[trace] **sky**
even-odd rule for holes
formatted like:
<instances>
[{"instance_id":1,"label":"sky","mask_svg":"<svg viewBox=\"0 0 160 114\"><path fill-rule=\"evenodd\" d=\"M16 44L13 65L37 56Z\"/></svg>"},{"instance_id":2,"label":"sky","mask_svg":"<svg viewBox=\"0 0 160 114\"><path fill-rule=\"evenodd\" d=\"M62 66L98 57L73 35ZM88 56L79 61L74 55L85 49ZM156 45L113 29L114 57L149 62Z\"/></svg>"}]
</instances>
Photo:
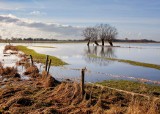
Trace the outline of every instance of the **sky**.
<instances>
[{"instance_id":1,"label":"sky","mask_svg":"<svg viewBox=\"0 0 160 114\"><path fill-rule=\"evenodd\" d=\"M131 39L150 39L160 41L160 0L0 0L0 35L3 38L9 38L14 37L25 38L29 37L38 38L43 38L66 39L83 39L82 32L84 28L90 26L94 26L98 24L103 23L109 24L117 28L119 34L118 34L117 38L124 39L126 38Z\"/></svg>"}]
</instances>

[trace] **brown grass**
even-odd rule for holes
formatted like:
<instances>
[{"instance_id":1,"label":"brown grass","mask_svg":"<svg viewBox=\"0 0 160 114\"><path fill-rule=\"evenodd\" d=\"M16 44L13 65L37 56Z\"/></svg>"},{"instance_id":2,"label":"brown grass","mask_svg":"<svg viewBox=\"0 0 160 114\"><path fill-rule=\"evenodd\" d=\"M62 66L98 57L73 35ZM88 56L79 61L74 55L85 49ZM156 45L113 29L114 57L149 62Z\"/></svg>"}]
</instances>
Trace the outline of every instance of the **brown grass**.
<instances>
[{"instance_id":1,"label":"brown grass","mask_svg":"<svg viewBox=\"0 0 160 114\"><path fill-rule=\"evenodd\" d=\"M55 78L49 75L49 77L48 75L45 81L45 87L54 87L59 83L56 79L55 81Z\"/></svg>"},{"instance_id":2,"label":"brown grass","mask_svg":"<svg viewBox=\"0 0 160 114\"><path fill-rule=\"evenodd\" d=\"M43 84L38 86L34 85L38 82L40 82L38 78L36 80L20 81L16 82L18 83L13 83L12 86L8 86L5 88L0 88L0 111L3 113L10 112L14 114L19 113L74 113L86 113L105 114L103 113L110 114L145 114L143 113L150 114L159 114L160 112L159 105L160 107L160 101L157 99L151 99L153 98L147 99L142 97L123 94L113 90L105 89L92 85L87 84L85 88L86 94L82 97L80 84L76 82L63 82L55 86L45 88L44 89Z\"/></svg>"},{"instance_id":3,"label":"brown grass","mask_svg":"<svg viewBox=\"0 0 160 114\"><path fill-rule=\"evenodd\" d=\"M160 112L159 113L160 108L159 105L160 107L159 101L154 99L152 100L148 100L144 101L143 105L142 102L142 101L138 99L133 97L129 105L127 110L127 114L159 114Z\"/></svg>"},{"instance_id":4,"label":"brown grass","mask_svg":"<svg viewBox=\"0 0 160 114\"><path fill-rule=\"evenodd\" d=\"M10 78L8 77L20 78L20 74L18 72L16 68L12 67L8 67L4 68L1 64L0 67L0 75L3 77Z\"/></svg>"},{"instance_id":5,"label":"brown grass","mask_svg":"<svg viewBox=\"0 0 160 114\"><path fill-rule=\"evenodd\" d=\"M4 49L4 52L9 51L7 50L18 51L17 47L12 45L6 45Z\"/></svg>"},{"instance_id":6,"label":"brown grass","mask_svg":"<svg viewBox=\"0 0 160 114\"><path fill-rule=\"evenodd\" d=\"M30 106L34 103L33 102L30 98L26 98L21 96L22 97L17 96L19 97L14 97L8 101L6 103L3 108L5 110L9 109L13 104L16 104L20 106Z\"/></svg>"},{"instance_id":7,"label":"brown grass","mask_svg":"<svg viewBox=\"0 0 160 114\"><path fill-rule=\"evenodd\" d=\"M30 62L29 64L30 60L29 62L30 58L25 54L23 54L19 53L18 56L22 59L16 62L17 67L18 66L23 66L27 69L29 66L30 68Z\"/></svg>"},{"instance_id":8,"label":"brown grass","mask_svg":"<svg viewBox=\"0 0 160 114\"><path fill-rule=\"evenodd\" d=\"M40 76L39 71L37 67L38 66L31 66L29 67L28 67L24 73L24 75L27 75L33 77L39 77Z\"/></svg>"},{"instance_id":9,"label":"brown grass","mask_svg":"<svg viewBox=\"0 0 160 114\"><path fill-rule=\"evenodd\" d=\"M53 77L49 74L47 76L47 72L46 71L42 71L42 77L41 81L43 82L45 88L46 86L47 88L50 87L54 87L59 84L61 83L58 81Z\"/></svg>"},{"instance_id":10,"label":"brown grass","mask_svg":"<svg viewBox=\"0 0 160 114\"><path fill-rule=\"evenodd\" d=\"M26 64L24 63L29 62L29 59L28 58L23 58L19 61L17 62L20 64Z\"/></svg>"}]
</instances>

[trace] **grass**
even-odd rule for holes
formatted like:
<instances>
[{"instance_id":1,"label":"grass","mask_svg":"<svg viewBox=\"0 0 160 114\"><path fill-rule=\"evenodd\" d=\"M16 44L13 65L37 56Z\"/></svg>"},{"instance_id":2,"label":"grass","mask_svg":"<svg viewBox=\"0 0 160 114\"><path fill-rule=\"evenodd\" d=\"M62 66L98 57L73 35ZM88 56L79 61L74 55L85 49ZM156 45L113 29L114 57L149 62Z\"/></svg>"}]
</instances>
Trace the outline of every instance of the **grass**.
<instances>
[{"instance_id":1,"label":"grass","mask_svg":"<svg viewBox=\"0 0 160 114\"><path fill-rule=\"evenodd\" d=\"M13 77L17 78L15 77L20 78L20 76L17 70L17 68L11 67L4 67L0 62L0 75L4 78L13 78Z\"/></svg>"},{"instance_id":2,"label":"grass","mask_svg":"<svg viewBox=\"0 0 160 114\"><path fill-rule=\"evenodd\" d=\"M4 49L4 53L5 52L8 50L17 51L17 48L15 46L11 45L6 45Z\"/></svg>"},{"instance_id":3,"label":"grass","mask_svg":"<svg viewBox=\"0 0 160 114\"><path fill-rule=\"evenodd\" d=\"M46 48L54 48L56 47L48 46L32 46L35 47Z\"/></svg>"},{"instance_id":4,"label":"grass","mask_svg":"<svg viewBox=\"0 0 160 114\"><path fill-rule=\"evenodd\" d=\"M130 64L132 65L145 67L152 68L160 70L160 65L148 63L140 62L129 60L121 59L113 58L99 57L95 55L88 55L91 57L97 58L101 58L107 60L116 61Z\"/></svg>"},{"instance_id":5,"label":"grass","mask_svg":"<svg viewBox=\"0 0 160 114\"><path fill-rule=\"evenodd\" d=\"M17 45L19 46L16 46L19 51L21 51L27 55L32 55L33 59L35 62L39 62L45 64L46 58L46 56L47 55L38 53L32 49L30 49L25 46ZM62 60L58 58L53 56L49 56L49 59L53 60L52 61L51 65L54 66L58 66L64 65L68 64L62 61Z\"/></svg>"},{"instance_id":6,"label":"grass","mask_svg":"<svg viewBox=\"0 0 160 114\"><path fill-rule=\"evenodd\" d=\"M153 112L151 114L159 114L160 112L160 107L157 107L160 105L160 101L159 100L153 101L152 98L150 99L130 95L105 88L103 89L97 86L89 85L86 84L85 87L86 95L85 93L84 98L81 93L81 87L79 83L73 82L63 82L51 88L44 88L44 87L43 83L46 81L36 78L35 80L29 81L16 81L12 82L12 86L7 86L4 88L0 88L0 112L3 113L11 112L16 114L17 113L72 113L95 113L100 114L98 113L115 114L132 114L133 112L136 114L142 114L147 113L145 114L150 114L149 112Z\"/></svg>"},{"instance_id":7,"label":"grass","mask_svg":"<svg viewBox=\"0 0 160 114\"><path fill-rule=\"evenodd\" d=\"M109 87L123 90L137 93L150 95L152 96L156 96L160 97L160 86L157 85L141 83L136 81L120 80L110 80L106 81L100 82L95 83L100 85Z\"/></svg>"},{"instance_id":8,"label":"grass","mask_svg":"<svg viewBox=\"0 0 160 114\"><path fill-rule=\"evenodd\" d=\"M24 113L47 113L45 114L52 113L58 114L69 113L87 113L100 114L98 113L105 114L145 114L143 113L150 114L160 114L160 100L152 97L146 98L140 96L123 93L116 90L108 89L110 88L105 87L106 82L102 82L97 84L85 84L85 94L86 95L82 96L81 91L81 84L76 82L62 82L58 83L54 81L52 82L53 86L46 87L46 83L51 82L46 78L42 77L38 77L33 79L27 80L9 80L6 82L0 82L0 84L7 85L3 88L0 88L0 113L11 113L15 114ZM109 81L107 84L113 87L119 88L119 86L123 84L124 88L127 86L138 88L136 89L143 87L131 82L126 81L122 81L118 82L118 84L113 81ZM99 84L103 85L104 89L97 85Z\"/></svg>"}]
</instances>

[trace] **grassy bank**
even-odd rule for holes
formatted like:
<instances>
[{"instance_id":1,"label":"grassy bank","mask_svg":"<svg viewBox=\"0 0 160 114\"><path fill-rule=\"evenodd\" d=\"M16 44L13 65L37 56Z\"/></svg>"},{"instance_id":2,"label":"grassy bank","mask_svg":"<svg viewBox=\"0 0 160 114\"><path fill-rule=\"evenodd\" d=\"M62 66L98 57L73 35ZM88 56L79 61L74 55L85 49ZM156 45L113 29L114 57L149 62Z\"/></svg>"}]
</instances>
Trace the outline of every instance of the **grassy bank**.
<instances>
[{"instance_id":1,"label":"grassy bank","mask_svg":"<svg viewBox=\"0 0 160 114\"><path fill-rule=\"evenodd\" d=\"M132 65L145 67L152 68L160 70L160 65L147 63L134 61L130 60L121 59L113 58L100 57L95 55L88 55L91 57L97 58L101 58L107 60L116 61L130 64Z\"/></svg>"},{"instance_id":2,"label":"grassy bank","mask_svg":"<svg viewBox=\"0 0 160 114\"><path fill-rule=\"evenodd\" d=\"M152 85L138 82L134 81L120 80L110 80L108 81L99 82L95 83L100 85L109 87L118 89L128 91L137 93L144 94L152 96L156 96L160 97L160 86L156 85Z\"/></svg>"},{"instance_id":3,"label":"grassy bank","mask_svg":"<svg viewBox=\"0 0 160 114\"><path fill-rule=\"evenodd\" d=\"M32 46L34 47L45 48L54 48L56 47L48 46Z\"/></svg>"},{"instance_id":4,"label":"grassy bank","mask_svg":"<svg viewBox=\"0 0 160 114\"><path fill-rule=\"evenodd\" d=\"M27 55L32 55L34 61L37 62L45 63L46 59L46 55L45 54L41 54L36 52L32 49L30 49L25 46L18 45L20 46L15 46L19 49L18 50L23 52ZM49 56L49 57L52 61L52 64L50 65L58 66L62 65L66 65L68 63L63 62L62 60L58 58L53 56Z\"/></svg>"}]
</instances>

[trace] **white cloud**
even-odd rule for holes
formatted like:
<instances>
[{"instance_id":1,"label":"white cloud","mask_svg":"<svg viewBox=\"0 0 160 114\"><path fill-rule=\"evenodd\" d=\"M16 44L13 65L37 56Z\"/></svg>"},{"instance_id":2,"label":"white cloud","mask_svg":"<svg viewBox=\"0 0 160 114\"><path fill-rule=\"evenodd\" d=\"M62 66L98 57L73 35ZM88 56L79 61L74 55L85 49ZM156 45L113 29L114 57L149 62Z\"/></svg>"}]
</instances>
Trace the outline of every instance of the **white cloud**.
<instances>
[{"instance_id":1,"label":"white cloud","mask_svg":"<svg viewBox=\"0 0 160 114\"><path fill-rule=\"evenodd\" d=\"M35 16L45 15L46 13L38 11L33 11L28 14Z\"/></svg>"},{"instance_id":2,"label":"white cloud","mask_svg":"<svg viewBox=\"0 0 160 114\"><path fill-rule=\"evenodd\" d=\"M0 15L0 20L1 28L3 28L5 29L5 33L4 31L1 31L1 35L4 36L4 32L6 37L17 37L21 34L24 33L22 34L26 33L26 36L22 35L22 36L27 37L31 37L35 36L40 37L39 35L41 34L41 37L48 38L53 38L66 39L81 38L81 35L83 28L79 27L75 27L67 25L63 25L54 23L50 23L38 22L26 19L19 18L13 15L9 14L10 15ZM13 32L11 36L11 33L9 32ZM14 32L17 34L13 34Z\"/></svg>"}]
</instances>

